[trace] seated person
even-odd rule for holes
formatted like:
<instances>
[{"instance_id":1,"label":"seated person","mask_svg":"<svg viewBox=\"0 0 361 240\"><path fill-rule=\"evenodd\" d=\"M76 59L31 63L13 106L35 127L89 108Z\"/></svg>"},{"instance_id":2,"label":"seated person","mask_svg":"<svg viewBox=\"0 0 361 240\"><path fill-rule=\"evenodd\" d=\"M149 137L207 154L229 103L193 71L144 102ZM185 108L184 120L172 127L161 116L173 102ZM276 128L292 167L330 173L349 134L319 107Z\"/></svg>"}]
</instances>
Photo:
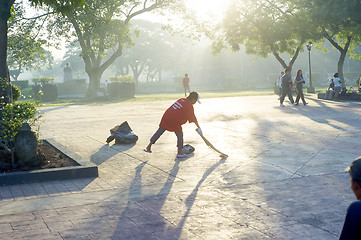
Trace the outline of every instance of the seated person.
<instances>
[{"instance_id":1,"label":"seated person","mask_svg":"<svg viewBox=\"0 0 361 240\"><path fill-rule=\"evenodd\" d=\"M324 98L328 99L332 99L332 98L334 94L334 84L333 79L331 79L331 83L330 83L328 88L326 92L326 97Z\"/></svg>"},{"instance_id":2,"label":"seated person","mask_svg":"<svg viewBox=\"0 0 361 240\"><path fill-rule=\"evenodd\" d=\"M327 91L331 90L330 89L334 90L334 84L333 79L331 79L331 83L330 83Z\"/></svg>"}]
</instances>

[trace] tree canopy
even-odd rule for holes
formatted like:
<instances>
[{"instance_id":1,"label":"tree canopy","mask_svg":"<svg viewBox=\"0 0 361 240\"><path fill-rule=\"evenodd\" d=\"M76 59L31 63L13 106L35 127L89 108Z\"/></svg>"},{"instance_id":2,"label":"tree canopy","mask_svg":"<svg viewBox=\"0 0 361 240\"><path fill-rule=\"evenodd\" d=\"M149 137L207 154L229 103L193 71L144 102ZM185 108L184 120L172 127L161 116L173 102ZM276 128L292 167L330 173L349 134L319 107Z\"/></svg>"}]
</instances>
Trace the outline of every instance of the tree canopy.
<instances>
[{"instance_id":1,"label":"tree canopy","mask_svg":"<svg viewBox=\"0 0 361 240\"><path fill-rule=\"evenodd\" d=\"M240 45L246 46L246 53L266 57L273 55L284 68L291 68L298 56L299 52L303 50L304 43L308 40L313 39L319 39L320 36L312 32L313 29L309 27L310 23L309 19L297 8L296 4L291 1L257 0L255 1L248 0L234 1L228 10L222 25L219 29L218 34L214 36L215 40L213 46L217 52L228 45L232 50L236 51L240 50ZM291 55L291 59L288 64L281 56L282 52Z\"/></svg>"},{"instance_id":2,"label":"tree canopy","mask_svg":"<svg viewBox=\"0 0 361 240\"><path fill-rule=\"evenodd\" d=\"M37 21L37 19L26 19L24 15L24 7L21 1L14 3L14 13L9 24L8 41L8 61L10 77L14 80L18 80L18 76L25 70L29 70L49 66L51 65L53 58L50 53L44 48L47 44L46 38L41 33L41 28L43 21Z\"/></svg>"},{"instance_id":3,"label":"tree canopy","mask_svg":"<svg viewBox=\"0 0 361 240\"><path fill-rule=\"evenodd\" d=\"M360 58L360 55L355 52L356 48L361 44L361 33L360 22L361 12L356 10L361 10L361 3L358 1L348 0L342 1L332 0L327 2L320 0L303 1L299 0L299 4L301 4L304 10L317 28L316 31L324 37L320 41L321 44L326 38L333 46L336 49L341 53L338 61L337 70L341 79L343 80L343 67L345 58L347 54L354 58Z\"/></svg>"},{"instance_id":4,"label":"tree canopy","mask_svg":"<svg viewBox=\"0 0 361 240\"><path fill-rule=\"evenodd\" d=\"M82 50L81 55L85 64L85 70L89 77L89 87L86 95L90 98L94 96L100 85L101 77L104 72L116 59L122 55L124 47L128 47L133 45L131 34L129 29L131 20L135 17L143 13L166 7L174 1L170 0L144 0L140 1L128 0L120 1L116 0L102 1L85 0L85 6L81 8L72 8L72 2L59 4L56 0L46 4L51 7L55 11L61 13L63 17L58 17L52 25L52 31L74 41L78 41Z\"/></svg>"}]
</instances>

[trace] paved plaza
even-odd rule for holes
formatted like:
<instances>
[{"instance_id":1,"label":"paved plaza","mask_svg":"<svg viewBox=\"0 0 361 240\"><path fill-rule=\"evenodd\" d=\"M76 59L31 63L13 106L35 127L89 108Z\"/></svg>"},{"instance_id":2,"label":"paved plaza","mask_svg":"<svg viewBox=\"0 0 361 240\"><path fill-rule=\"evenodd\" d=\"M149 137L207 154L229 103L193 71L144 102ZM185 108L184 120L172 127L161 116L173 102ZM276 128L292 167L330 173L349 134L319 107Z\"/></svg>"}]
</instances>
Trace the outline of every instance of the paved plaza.
<instances>
[{"instance_id":1,"label":"paved plaza","mask_svg":"<svg viewBox=\"0 0 361 240\"><path fill-rule=\"evenodd\" d=\"M343 171L361 152L361 102L337 102L317 99L315 95L305 95L309 105L291 106L286 100L284 108L280 107L276 95L202 99L202 104L195 104L195 112L204 134L213 145L230 156L226 159L220 158L218 154L209 149L196 132L194 123L183 125L185 143L195 147L195 152L186 159L176 159L176 135L167 131L153 147L151 155L143 151L153 133L157 130L162 113L175 101L133 102L87 105L45 107L41 109L44 114L40 129L42 139L51 138L70 149L83 158L98 165L99 177L95 178L47 182L7 186L0 186L0 239L133 239L138 240L167 239L215 240L226 239L302 239L329 240L338 239L348 205L356 200L349 186L349 176ZM140 140L134 145L107 145L105 141L111 128L126 120Z\"/></svg>"}]
</instances>

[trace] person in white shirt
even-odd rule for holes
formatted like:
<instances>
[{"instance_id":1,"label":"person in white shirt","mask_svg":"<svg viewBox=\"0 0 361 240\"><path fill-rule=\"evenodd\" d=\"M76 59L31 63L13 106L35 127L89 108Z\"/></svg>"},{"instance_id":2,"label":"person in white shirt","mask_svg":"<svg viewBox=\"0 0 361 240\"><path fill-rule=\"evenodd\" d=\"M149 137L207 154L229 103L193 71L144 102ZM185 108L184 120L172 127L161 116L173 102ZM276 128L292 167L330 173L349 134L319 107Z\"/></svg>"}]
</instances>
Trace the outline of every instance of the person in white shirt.
<instances>
[{"instance_id":1,"label":"person in white shirt","mask_svg":"<svg viewBox=\"0 0 361 240\"><path fill-rule=\"evenodd\" d=\"M276 85L279 89L279 99L282 95L282 78L284 74L284 72L281 72L281 75L278 79L276 83Z\"/></svg>"},{"instance_id":2,"label":"person in white shirt","mask_svg":"<svg viewBox=\"0 0 361 240\"><path fill-rule=\"evenodd\" d=\"M334 86L335 96L335 100L338 101L338 98L341 91L341 85L342 81L339 77L338 73L335 73L333 78Z\"/></svg>"}]
</instances>

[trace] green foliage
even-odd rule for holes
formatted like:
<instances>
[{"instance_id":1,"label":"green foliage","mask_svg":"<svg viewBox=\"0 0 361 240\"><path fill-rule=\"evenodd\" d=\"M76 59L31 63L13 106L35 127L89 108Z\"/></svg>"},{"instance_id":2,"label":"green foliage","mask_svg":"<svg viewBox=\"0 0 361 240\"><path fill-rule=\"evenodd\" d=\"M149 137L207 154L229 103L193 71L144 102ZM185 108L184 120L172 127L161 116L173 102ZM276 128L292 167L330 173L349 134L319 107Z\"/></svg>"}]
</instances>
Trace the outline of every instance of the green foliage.
<instances>
[{"instance_id":1,"label":"green foliage","mask_svg":"<svg viewBox=\"0 0 361 240\"><path fill-rule=\"evenodd\" d=\"M27 97L31 97L31 96L33 93L33 89L31 87L27 88L21 89L22 96Z\"/></svg>"},{"instance_id":2,"label":"green foliage","mask_svg":"<svg viewBox=\"0 0 361 240\"><path fill-rule=\"evenodd\" d=\"M361 22L360 18L361 2L348 0L343 1L337 0L331 0L327 1L319 0L299 0L304 6L304 11L306 12L310 19L317 28L316 33L320 34L332 44L340 53L339 62L337 67L337 71L342 79L344 78L343 73L343 67L345 55L349 54L351 58L357 59L361 59L361 55L357 53L356 49L361 44L361 33L360 26Z\"/></svg>"},{"instance_id":3,"label":"green foliage","mask_svg":"<svg viewBox=\"0 0 361 240\"><path fill-rule=\"evenodd\" d=\"M122 54L125 47L129 47L133 45L130 29L130 21L135 17L141 14L162 8L176 0L139 0L135 1L131 0L112 0L104 1L82 0L77 1L75 0L30 0L34 5L49 6L52 11L59 13L57 18L47 25L54 36L63 36L70 41L79 42L81 49L81 56L84 61L86 71L89 76L89 87L86 96L88 98L95 97L97 89L100 83L101 77L105 70Z\"/></svg>"},{"instance_id":4,"label":"green foliage","mask_svg":"<svg viewBox=\"0 0 361 240\"><path fill-rule=\"evenodd\" d=\"M63 16L67 13L77 8L86 7L85 1L83 0L30 0L31 4L35 6L49 6L53 8L57 13L61 13Z\"/></svg>"},{"instance_id":5,"label":"green foliage","mask_svg":"<svg viewBox=\"0 0 361 240\"><path fill-rule=\"evenodd\" d=\"M240 51L240 45L244 45L246 49L246 53L260 56L265 58L273 54L284 68L291 67L297 57L299 52L303 50L304 43L309 39L319 39L321 36L314 33L312 25L307 15L296 6L296 1L270 0L272 1L256 0L237 0L232 2L232 6L228 10L222 26L218 34L214 34L214 41L213 45L215 53L226 46L223 42L227 43L233 51ZM280 56L281 53L286 53L292 56L289 66Z\"/></svg>"},{"instance_id":6,"label":"green foliage","mask_svg":"<svg viewBox=\"0 0 361 240\"><path fill-rule=\"evenodd\" d=\"M32 82L37 85L39 84L43 85L47 84L52 83L55 81L55 78L51 77L42 77L38 78L34 78L33 77Z\"/></svg>"},{"instance_id":7,"label":"green foliage","mask_svg":"<svg viewBox=\"0 0 361 240\"><path fill-rule=\"evenodd\" d=\"M25 71L23 70L28 70L37 69L50 66L52 63L53 59L49 51L45 50L44 46L48 45L48 39L46 39L40 31L43 21L37 21L37 19L25 19L25 10L23 6L23 2L19 1L14 3L14 12L9 25L8 34L8 58L7 60L11 77L15 80L17 80L19 75Z\"/></svg>"},{"instance_id":8,"label":"green foliage","mask_svg":"<svg viewBox=\"0 0 361 240\"><path fill-rule=\"evenodd\" d=\"M26 122L33 126L36 124L41 117L38 113L37 107L39 103L33 102L18 102L13 104L9 103L0 108L1 114L2 116L0 128L0 139L5 140L8 142L11 142L20 128L22 124Z\"/></svg>"},{"instance_id":9,"label":"green foliage","mask_svg":"<svg viewBox=\"0 0 361 240\"><path fill-rule=\"evenodd\" d=\"M12 89L12 94L13 100L14 102L18 100L21 96L21 91L19 87L11 83Z\"/></svg>"},{"instance_id":10,"label":"green foliage","mask_svg":"<svg viewBox=\"0 0 361 240\"><path fill-rule=\"evenodd\" d=\"M117 76L109 77L109 81L112 83L116 82L127 83L134 83L134 78L131 76L123 75L125 76Z\"/></svg>"}]
</instances>

